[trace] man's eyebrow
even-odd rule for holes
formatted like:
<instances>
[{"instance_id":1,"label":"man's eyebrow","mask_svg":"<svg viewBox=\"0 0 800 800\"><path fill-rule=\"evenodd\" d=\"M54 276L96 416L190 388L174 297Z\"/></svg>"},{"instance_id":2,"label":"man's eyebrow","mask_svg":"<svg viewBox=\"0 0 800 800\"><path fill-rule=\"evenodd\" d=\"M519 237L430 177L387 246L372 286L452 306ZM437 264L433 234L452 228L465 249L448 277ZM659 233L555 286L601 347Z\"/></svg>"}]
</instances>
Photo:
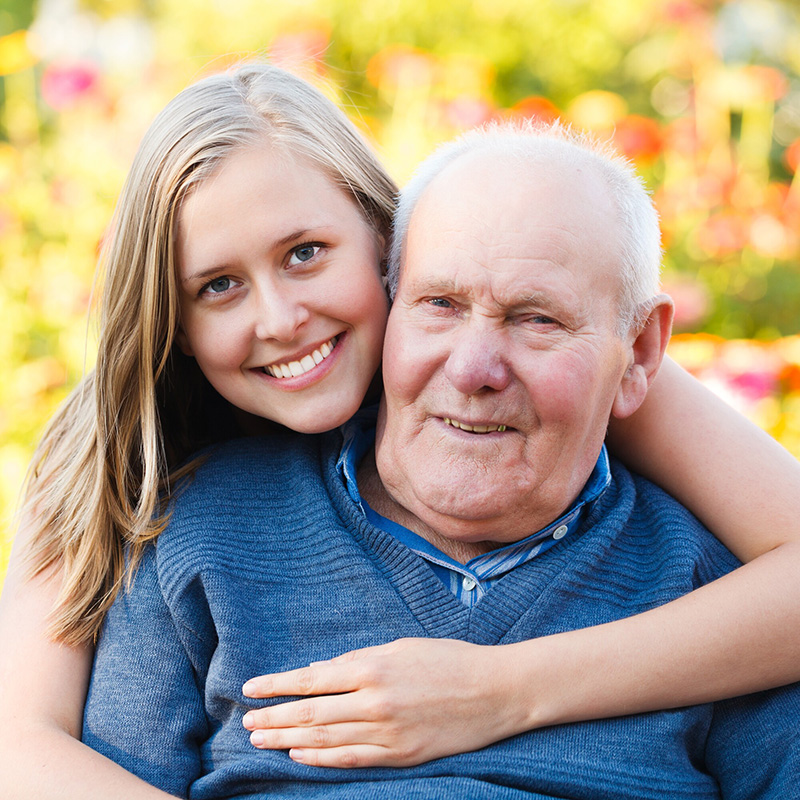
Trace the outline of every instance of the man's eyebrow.
<instances>
[{"instance_id":1,"label":"man's eyebrow","mask_svg":"<svg viewBox=\"0 0 800 800\"><path fill-rule=\"evenodd\" d=\"M464 290L450 277L424 276L413 280L412 287L416 294L424 295L429 294L461 294Z\"/></svg>"},{"instance_id":2,"label":"man's eyebrow","mask_svg":"<svg viewBox=\"0 0 800 800\"><path fill-rule=\"evenodd\" d=\"M278 239L272 245L272 249L280 249L294 243L302 240L312 233L319 233L334 226L329 223L320 223L320 224L297 229ZM224 262L219 263L192 273L181 280L181 284L188 284L205 280L225 270L226 266Z\"/></svg>"}]
</instances>

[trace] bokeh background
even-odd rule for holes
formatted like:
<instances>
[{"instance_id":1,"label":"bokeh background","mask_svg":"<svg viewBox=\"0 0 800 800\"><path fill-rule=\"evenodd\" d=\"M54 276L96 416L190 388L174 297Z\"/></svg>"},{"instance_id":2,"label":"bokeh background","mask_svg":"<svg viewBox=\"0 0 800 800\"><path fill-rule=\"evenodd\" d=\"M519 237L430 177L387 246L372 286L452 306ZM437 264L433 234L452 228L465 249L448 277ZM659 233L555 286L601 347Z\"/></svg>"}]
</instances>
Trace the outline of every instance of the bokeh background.
<instances>
[{"instance_id":1,"label":"bokeh background","mask_svg":"<svg viewBox=\"0 0 800 800\"><path fill-rule=\"evenodd\" d=\"M11 516L29 457L47 418L94 360L93 329L87 322L98 246L140 135L161 106L191 80L245 58L264 55L324 86L366 132L400 184L435 144L487 119L511 117L562 118L613 139L643 172L660 211L666 249L664 284L678 304L671 354L800 457L800 99L800 4L795 0L285 0L2 0L0 7L0 581L4 573L12 533Z\"/></svg>"}]
</instances>

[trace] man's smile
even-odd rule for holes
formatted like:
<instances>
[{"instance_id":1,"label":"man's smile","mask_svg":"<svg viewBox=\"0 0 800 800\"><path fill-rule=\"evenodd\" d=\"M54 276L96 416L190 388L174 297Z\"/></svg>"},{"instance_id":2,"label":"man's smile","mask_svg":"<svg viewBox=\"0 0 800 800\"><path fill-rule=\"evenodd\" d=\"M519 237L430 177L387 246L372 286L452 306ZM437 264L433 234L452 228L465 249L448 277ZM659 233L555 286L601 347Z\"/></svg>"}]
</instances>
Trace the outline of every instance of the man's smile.
<instances>
[{"instance_id":1,"label":"man's smile","mask_svg":"<svg viewBox=\"0 0 800 800\"><path fill-rule=\"evenodd\" d=\"M442 419L446 425L451 426L460 430L473 433L482 434L497 432L505 432L508 426L504 424L472 424L446 417Z\"/></svg>"}]
</instances>

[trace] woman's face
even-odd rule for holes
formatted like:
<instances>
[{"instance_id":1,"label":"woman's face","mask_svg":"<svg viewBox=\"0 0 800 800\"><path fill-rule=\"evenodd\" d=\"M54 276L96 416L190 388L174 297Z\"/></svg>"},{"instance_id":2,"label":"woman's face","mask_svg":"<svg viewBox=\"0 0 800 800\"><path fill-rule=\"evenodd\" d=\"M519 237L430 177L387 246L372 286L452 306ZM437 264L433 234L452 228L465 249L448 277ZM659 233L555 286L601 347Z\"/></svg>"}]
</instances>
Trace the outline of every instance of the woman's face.
<instances>
[{"instance_id":1,"label":"woman's face","mask_svg":"<svg viewBox=\"0 0 800 800\"><path fill-rule=\"evenodd\" d=\"M378 271L383 243L366 221L357 205L318 169L266 143L237 151L187 197L179 213L176 242L181 322L177 340L185 354L193 356L211 385L234 406L301 432L322 432L343 423L359 408L379 365L389 303Z\"/></svg>"}]
</instances>

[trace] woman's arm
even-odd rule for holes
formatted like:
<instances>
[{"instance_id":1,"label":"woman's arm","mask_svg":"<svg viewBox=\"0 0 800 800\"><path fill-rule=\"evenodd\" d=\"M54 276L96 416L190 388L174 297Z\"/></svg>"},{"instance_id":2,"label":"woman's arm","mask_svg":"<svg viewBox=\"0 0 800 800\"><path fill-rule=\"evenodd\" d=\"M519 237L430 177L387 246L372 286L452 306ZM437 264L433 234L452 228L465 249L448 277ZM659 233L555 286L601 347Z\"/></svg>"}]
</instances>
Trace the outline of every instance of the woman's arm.
<instances>
[{"instance_id":1,"label":"woman's arm","mask_svg":"<svg viewBox=\"0 0 800 800\"><path fill-rule=\"evenodd\" d=\"M694 513L741 561L746 562L788 542L800 543L800 462L768 435L716 396L671 359L666 357L640 409L626 420L612 420L608 440L612 452L632 470L645 476L666 490Z\"/></svg>"},{"instance_id":2,"label":"woman's arm","mask_svg":"<svg viewBox=\"0 0 800 800\"><path fill-rule=\"evenodd\" d=\"M694 512L747 565L661 608L609 624L500 647L481 647L460 642L412 639L360 651L298 671L259 678L249 683L245 693L254 697L317 695L250 713L245 719L246 727L263 738L259 747L293 748L289 755L306 763L325 766L406 765L476 748L534 727L706 702L800 680L800 463L764 433L725 404L671 361L665 362L641 409L625 422L615 421L609 438L613 449L627 464L667 489Z\"/></svg>"},{"instance_id":3,"label":"woman's arm","mask_svg":"<svg viewBox=\"0 0 800 800\"><path fill-rule=\"evenodd\" d=\"M0 795L6 800L95 800L123 797L127 800L166 800L169 795L154 788L80 742L83 707L90 673L93 649L89 646L71 647L55 643L47 636L48 616L58 592L60 573L54 569L29 581L25 576L24 552L27 533L23 527L18 535L0 602L0 775Z\"/></svg>"}]
</instances>

